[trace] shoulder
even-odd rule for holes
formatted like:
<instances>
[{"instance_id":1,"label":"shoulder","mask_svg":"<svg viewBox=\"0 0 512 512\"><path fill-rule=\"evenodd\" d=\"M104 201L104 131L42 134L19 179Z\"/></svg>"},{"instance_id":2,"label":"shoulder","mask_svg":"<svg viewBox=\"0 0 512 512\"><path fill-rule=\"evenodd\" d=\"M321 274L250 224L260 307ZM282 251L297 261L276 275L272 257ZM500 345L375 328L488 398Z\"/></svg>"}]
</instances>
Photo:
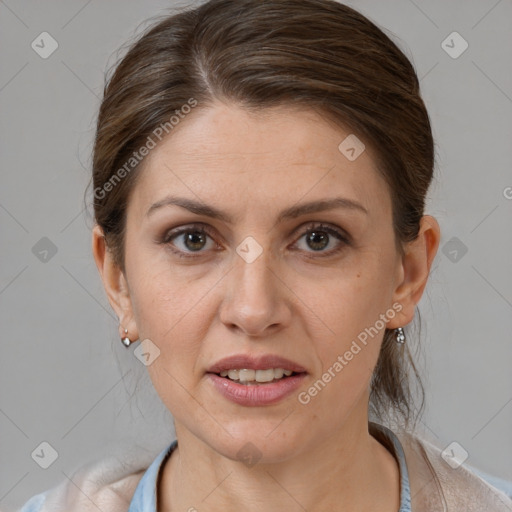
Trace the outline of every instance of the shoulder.
<instances>
[{"instance_id":1,"label":"shoulder","mask_svg":"<svg viewBox=\"0 0 512 512\"><path fill-rule=\"evenodd\" d=\"M133 454L121 457L111 456L92 462L81 467L58 485L46 491L31 497L18 512L85 512L103 510L111 512L126 512L140 480L151 462L144 453L138 458L133 458Z\"/></svg>"},{"instance_id":2,"label":"shoulder","mask_svg":"<svg viewBox=\"0 0 512 512\"><path fill-rule=\"evenodd\" d=\"M413 508L419 512L434 510L463 510L467 512L480 512L484 510L491 512L512 512L512 498L505 493L512 491L512 483L475 470L466 464L459 464L456 460L456 455L452 452L443 454L443 450L428 439L409 433L399 433L398 436L403 447L408 468ZM449 459L453 455L453 461L450 465L445 459Z\"/></svg>"}]
</instances>

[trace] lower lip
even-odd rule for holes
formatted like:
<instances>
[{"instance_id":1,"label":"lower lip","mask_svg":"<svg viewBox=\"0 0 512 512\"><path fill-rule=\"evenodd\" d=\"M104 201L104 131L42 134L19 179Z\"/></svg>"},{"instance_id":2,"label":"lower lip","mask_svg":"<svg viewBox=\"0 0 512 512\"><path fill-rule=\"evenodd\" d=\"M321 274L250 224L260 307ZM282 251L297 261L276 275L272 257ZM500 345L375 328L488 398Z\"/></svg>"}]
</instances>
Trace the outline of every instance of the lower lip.
<instances>
[{"instance_id":1,"label":"lower lip","mask_svg":"<svg viewBox=\"0 0 512 512\"><path fill-rule=\"evenodd\" d=\"M286 397L298 389L306 376L306 372L287 377L275 382L244 385L212 373L206 375L218 391L226 398L240 405L247 406L257 406L270 405L278 402Z\"/></svg>"}]
</instances>

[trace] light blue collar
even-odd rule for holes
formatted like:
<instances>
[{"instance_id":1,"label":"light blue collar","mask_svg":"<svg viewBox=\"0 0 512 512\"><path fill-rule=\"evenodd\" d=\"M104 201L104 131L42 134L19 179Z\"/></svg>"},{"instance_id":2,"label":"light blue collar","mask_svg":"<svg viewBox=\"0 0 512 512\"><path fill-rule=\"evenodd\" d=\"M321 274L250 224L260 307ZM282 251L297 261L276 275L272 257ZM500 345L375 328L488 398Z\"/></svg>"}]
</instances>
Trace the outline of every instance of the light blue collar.
<instances>
[{"instance_id":1,"label":"light blue collar","mask_svg":"<svg viewBox=\"0 0 512 512\"><path fill-rule=\"evenodd\" d=\"M411 512L411 500L409 475L403 448L397 436L388 428L382 425L373 422L369 422L369 430L372 435L375 435L380 442L384 443L387 448L394 454L395 458L398 462L400 475L400 503L399 512Z\"/></svg>"},{"instance_id":2,"label":"light blue collar","mask_svg":"<svg viewBox=\"0 0 512 512\"><path fill-rule=\"evenodd\" d=\"M169 446L162 450L146 471L138 484L131 502L128 512L156 512L157 490L157 482L160 470L177 446L177 440L174 440Z\"/></svg>"}]
</instances>

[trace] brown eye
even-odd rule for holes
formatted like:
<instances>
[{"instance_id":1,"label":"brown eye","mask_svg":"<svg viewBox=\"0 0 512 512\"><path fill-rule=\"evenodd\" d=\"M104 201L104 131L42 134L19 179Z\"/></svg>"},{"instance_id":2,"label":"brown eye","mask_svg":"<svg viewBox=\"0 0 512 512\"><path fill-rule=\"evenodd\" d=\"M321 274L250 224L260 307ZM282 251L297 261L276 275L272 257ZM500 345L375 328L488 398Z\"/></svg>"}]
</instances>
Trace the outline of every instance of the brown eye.
<instances>
[{"instance_id":1,"label":"brown eye","mask_svg":"<svg viewBox=\"0 0 512 512\"><path fill-rule=\"evenodd\" d=\"M161 243L169 246L173 252L177 253L181 257L194 257L190 254L195 253L207 252L208 248L208 239L211 239L210 249L216 246L207 230L202 226L187 226L189 227L180 228L166 233Z\"/></svg>"},{"instance_id":2,"label":"brown eye","mask_svg":"<svg viewBox=\"0 0 512 512\"><path fill-rule=\"evenodd\" d=\"M319 256L330 256L340 251L346 246L350 244L348 237L342 231L323 224L311 226L299 239L305 238L305 252L315 252L319 253ZM328 245L335 246L328 250L323 250L330 246Z\"/></svg>"},{"instance_id":3,"label":"brown eye","mask_svg":"<svg viewBox=\"0 0 512 512\"><path fill-rule=\"evenodd\" d=\"M330 239L330 235L325 232L316 230L309 232L306 236L306 242L313 250L317 251L324 249L329 243Z\"/></svg>"},{"instance_id":4,"label":"brown eye","mask_svg":"<svg viewBox=\"0 0 512 512\"><path fill-rule=\"evenodd\" d=\"M192 251L198 251L203 248L206 242L206 236L208 236L203 233L197 232L185 232L185 237L183 242L186 248Z\"/></svg>"}]
</instances>

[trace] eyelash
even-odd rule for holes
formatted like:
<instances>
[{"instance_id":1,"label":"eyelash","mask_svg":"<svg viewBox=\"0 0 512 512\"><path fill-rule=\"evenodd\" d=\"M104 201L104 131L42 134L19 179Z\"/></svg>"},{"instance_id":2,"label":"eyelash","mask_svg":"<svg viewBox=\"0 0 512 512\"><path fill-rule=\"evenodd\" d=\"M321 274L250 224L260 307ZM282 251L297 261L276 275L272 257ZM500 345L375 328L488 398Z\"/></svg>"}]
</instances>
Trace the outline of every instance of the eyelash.
<instances>
[{"instance_id":1,"label":"eyelash","mask_svg":"<svg viewBox=\"0 0 512 512\"><path fill-rule=\"evenodd\" d=\"M159 243L168 246L171 251L181 258L195 258L200 257L202 251L198 251L197 254L189 253L174 248L170 241L181 235L187 233L197 233L208 236L213 239L213 235L208 228L202 225L193 224L189 226L166 232ZM326 258L337 254L347 246L351 245L350 238L342 231L321 223L312 223L301 235L298 240L314 231L319 231L324 232L335 237L342 243L336 248L329 251L318 251L315 256L307 256L315 258Z\"/></svg>"}]
</instances>

